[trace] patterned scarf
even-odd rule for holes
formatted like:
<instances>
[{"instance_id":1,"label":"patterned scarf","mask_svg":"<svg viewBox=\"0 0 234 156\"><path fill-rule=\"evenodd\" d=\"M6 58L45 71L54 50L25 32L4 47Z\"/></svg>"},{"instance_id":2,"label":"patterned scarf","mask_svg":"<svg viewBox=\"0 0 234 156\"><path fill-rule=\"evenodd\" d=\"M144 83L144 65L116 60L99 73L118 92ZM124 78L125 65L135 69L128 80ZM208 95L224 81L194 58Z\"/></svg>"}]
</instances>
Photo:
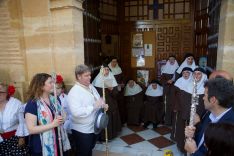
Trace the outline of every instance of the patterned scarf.
<instances>
[{"instance_id":1,"label":"patterned scarf","mask_svg":"<svg viewBox=\"0 0 234 156\"><path fill-rule=\"evenodd\" d=\"M54 108L57 108L57 111L60 112L62 111L62 108L60 104L56 105L55 104L55 98L52 96L49 97L50 101L50 107L42 100L37 100L37 108L39 125L44 125L52 123L54 119L53 118L53 113L55 116L56 109ZM56 138L55 128L54 128L40 134L40 137L42 145L42 154L48 156L58 156L58 152ZM60 126L61 134L63 145L64 152L65 151L69 149L70 149L70 144L66 133L64 133L62 126ZM52 109L53 112L52 113L50 109L50 108Z\"/></svg>"}]
</instances>

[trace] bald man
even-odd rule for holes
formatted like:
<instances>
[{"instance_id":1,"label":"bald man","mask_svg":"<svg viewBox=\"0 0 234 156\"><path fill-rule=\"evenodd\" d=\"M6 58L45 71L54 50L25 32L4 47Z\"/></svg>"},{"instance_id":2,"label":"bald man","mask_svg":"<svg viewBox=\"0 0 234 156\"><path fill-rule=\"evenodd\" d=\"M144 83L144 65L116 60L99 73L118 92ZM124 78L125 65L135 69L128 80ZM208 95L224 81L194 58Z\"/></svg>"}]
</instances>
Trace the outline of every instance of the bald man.
<instances>
[{"instance_id":1,"label":"bald man","mask_svg":"<svg viewBox=\"0 0 234 156\"><path fill-rule=\"evenodd\" d=\"M222 70L215 70L217 71L213 71L209 77L209 79L215 78L218 77L222 77L228 80L234 81L233 80L233 78L231 74L226 71Z\"/></svg>"}]
</instances>

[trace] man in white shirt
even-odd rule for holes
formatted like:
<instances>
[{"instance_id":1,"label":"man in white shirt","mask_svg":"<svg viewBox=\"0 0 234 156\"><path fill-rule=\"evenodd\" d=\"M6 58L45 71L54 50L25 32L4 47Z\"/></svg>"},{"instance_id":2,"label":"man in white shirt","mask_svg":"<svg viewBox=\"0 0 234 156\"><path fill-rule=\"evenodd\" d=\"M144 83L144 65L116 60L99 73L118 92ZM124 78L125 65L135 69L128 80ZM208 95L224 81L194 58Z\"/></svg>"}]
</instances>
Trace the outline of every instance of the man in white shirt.
<instances>
[{"instance_id":1,"label":"man in white shirt","mask_svg":"<svg viewBox=\"0 0 234 156\"><path fill-rule=\"evenodd\" d=\"M77 156L92 156L92 150L94 147L96 142L97 136L94 132L94 125L95 117L96 113L99 108L103 108L108 109L108 105L104 103L100 96L96 90L90 82L91 78L91 71L89 67L85 65L78 65L75 70L75 74L77 82L76 83L71 89L69 93L68 94L68 107L71 113L71 118L72 122L71 124L72 134L76 143Z\"/></svg>"}]
</instances>

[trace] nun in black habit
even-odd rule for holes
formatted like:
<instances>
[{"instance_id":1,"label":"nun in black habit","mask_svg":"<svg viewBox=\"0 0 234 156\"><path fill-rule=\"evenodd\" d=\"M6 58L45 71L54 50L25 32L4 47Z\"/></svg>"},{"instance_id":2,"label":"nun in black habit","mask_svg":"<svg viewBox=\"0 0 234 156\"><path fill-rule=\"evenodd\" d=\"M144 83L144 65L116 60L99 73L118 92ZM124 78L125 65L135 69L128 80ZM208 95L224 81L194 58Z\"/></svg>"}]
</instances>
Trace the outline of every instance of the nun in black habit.
<instances>
[{"instance_id":1,"label":"nun in black habit","mask_svg":"<svg viewBox=\"0 0 234 156\"><path fill-rule=\"evenodd\" d=\"M130 125L140 125L141 120L142 116L143 101L144 95L142 88L133 80L129 80L125 88L124 97L125 97L125 101L127 113L127 124Z\"/></svg>"},{"instance_id":2,"label":"nun in black habit","mask_svg":"<svg viewBox=\"0 0 234 156\"><path fill-rule=\"evenodd\" d=\"M203 100L204 92L205 91L204 84L207 79L207 76L202 68L196 68L193 73L193 77L192 78L181 92L180 97L181 95L180 106L181 110L179 115L178 116L178 123L179 123L176 130L176 136L177 146L180 151L184 153L186 153L186 151L184 149L184 144L185 136L184 132L185 126L187 126L189 124L191 105L191 100L193 92L194 85L193 84L194 80L198 81L197 82L197 86L196 88L198 97L198 104L196 107L196 112L201 119L205 111Z\"/></svg>"},{"instance_id":3,"label":"nun in black habit","mask_svg":"<svg viewBox=\"0 0 234 156\"><path fill-rule=\"evenodd\" d=\"M99 73L95 78L92 83L95 87L100 95L101 96L103 96L103 90L102 92L103 82L104 84L105 92L105 96L106 102L109 106L107 113L109 117L109 122L107 127L108 131L108 139L112 139L116 137L121 130L121 122L119 112L118 104L116 99L117 99L118 92L117 87L117 83L115 78L107 65L104 65L104 76L103 73L100 71ZM101 138L103 141L105 137L104 132L103 132L101 136Z\"/></svg>"},{"instance_id":4,"label":"nun in black habit","mask_svg":"<svg viewBox=\"0 0 234 156\"><path fill-rule=\"evenodd\" d=\"M172 122L172 113L173 97L172 99L173 94L175 77L175 72L179 66L175 58L175 56L169 56L169 57L167 61L166 65L163 66L161 72L162 73L161 78L160 80L163 87L165 105L163 106L165 106L164 111L165 109L164 120L164 124L167 125L171 126Z\"/></svg>"},{"instance_id":5,"label":"nun in black habit","mask_svg":"<svg viewBox=\"0 0 234 156\"><path fill-rule=\"evenodd\" d=\"M177 80L180 76L183 68L188 67L192 69L193 71L197 66L195 63L194 57L193 54L189 53L188 52L185 56L185 58L183 62L176 71L175 76L175 80Z\"/></svg>"},{"instance_id":6,"label":"nun in black habit","mask_svg":"<svg viewBox=\"0 0 234 156\"><path fill-rule=\"evenodd\" d=\"M182 92L186 87L188 83L189 83L192 78L192 72L193 72L191 68L187 67L185 67L184 69L183 67L181 74L182 74L180 78L174 83L174 87L173 88L171 100L173 101L172 106L172 126L171 139L175 142L178 135L176 129L177 131L177 126L180 126L181 123L179 119L181 119L181 101L183 101Z\"/></svg>"},{"instance_id":7,"label":"nun in black habit","mask_svg":"<svg viewBox=\"0 0 234 156\"><path fill-rule=\"evenodd\" d=\"M110 63L108 65L117 82L118 86L117 85L118 92L118 96L117 100L119 108L120 115L122 124L126 123L126 115L125 111L124 94L124 87L125 81L123 73L121 67L119 66L117 57L112 56L110 59Z\"/></svg>"},{"instance_id":8,"label":"nun in black habit","mask_svg":"<svg viewBox=\"0 0 234 156\"><path fill-rule=\"evenodd\" d=\"M162 123L164 110L163 95L163 88L157 80L153 80L148 87L145 93L146 97L146 100L144 104L144 126L146 129L151 122L153 124L153 128L157 128L157 126L161 121Z\"/></svg>"}]
</instances>

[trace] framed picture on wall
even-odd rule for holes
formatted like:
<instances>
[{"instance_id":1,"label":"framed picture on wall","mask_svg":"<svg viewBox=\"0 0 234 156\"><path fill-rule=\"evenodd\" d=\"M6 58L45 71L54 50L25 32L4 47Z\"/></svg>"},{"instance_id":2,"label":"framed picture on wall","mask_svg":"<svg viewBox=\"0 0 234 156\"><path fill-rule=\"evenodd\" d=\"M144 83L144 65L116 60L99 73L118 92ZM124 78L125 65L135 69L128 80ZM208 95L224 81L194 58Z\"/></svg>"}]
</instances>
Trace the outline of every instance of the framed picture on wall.
<instances>
[{"instance_id":1,"label":"framed picture on wall","mask_svg":"<svg viewBox=\"0 0 234 156\"><path fill-rule=\"evenodd\" d=\"M143 34L139 33L137 34L133 34L132 39L132 47L139 48L143 47Z\"/></svg>"},{"instance_id":2,"label":"framed picture on wall","mask_svg":"<svg viewBox=\"0 0 234 156\"><path fill-rule=\"evenodd\" d=\"M144 44L145 57L146 56L152 56L152 44Z\"/></svg>"},{"instance_id":3,"label":"framed picture on wall","mask_svg":"<svg viewBox=\"0 0 234 156\"><path fill-rule=\"evenodd\" d=\"M132 48L132 57L138 57L140 55L144 55L144 48Z\"/></svg>"},{"instance_id":4,"label":"framed picture on wall","mask_svg":"<svg viewBox=\"0 0 234 156\"><path fill-rule=\"evenodd\" d=\"M149 70L137 70L137 82L142 84L146 86L148 85L149 77Z\"/></svg>"},{"instance_id":5,"label":"framed picture on wall","mask_svg":"<svg viewBox=\"0 0 234 156\"><path fill-rule=\"evenodd\" d=\"M144 55L138 55L136 59L136 66L139 67L144 67L145 65L145 59Z\"/></svg>"}]
</instances>

